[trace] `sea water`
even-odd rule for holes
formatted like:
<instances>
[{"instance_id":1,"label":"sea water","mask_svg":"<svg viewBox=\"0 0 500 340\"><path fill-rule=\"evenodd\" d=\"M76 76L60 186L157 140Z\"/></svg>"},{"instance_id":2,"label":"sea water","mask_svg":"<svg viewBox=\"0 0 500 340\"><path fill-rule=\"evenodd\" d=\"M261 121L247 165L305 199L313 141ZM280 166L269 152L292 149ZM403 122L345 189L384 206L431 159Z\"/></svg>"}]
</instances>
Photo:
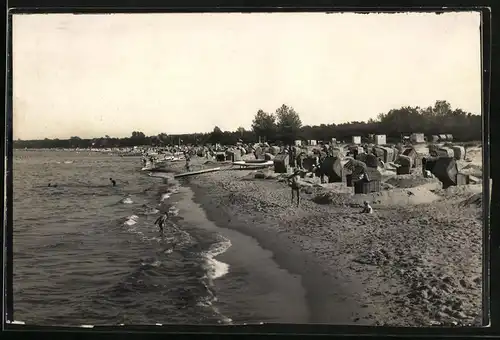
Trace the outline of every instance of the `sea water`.
<instances>
[{"instance_id":1,"label":"sea water","mask_svg":"<svg viewBox=\"0 0 500 340\"><path fill-rule=\"evenodd\" d=\"M194 202L194 195L190 188L175 180L172 174L142 172L140 157L120 157L87 152L16 151L13 164L14 188L13 206L14 252L14 319L30 324L48 325L215 324L278 322L307 322L306 302L300 278L287 272L274 262L272 252L262 249L255 239L226 228L220 228L208 219L199 205ZM166 210L169 217L162 235L154 222ZM110 177L116 181L116 187L111 186Z\"/></svg>"}]
</instances>

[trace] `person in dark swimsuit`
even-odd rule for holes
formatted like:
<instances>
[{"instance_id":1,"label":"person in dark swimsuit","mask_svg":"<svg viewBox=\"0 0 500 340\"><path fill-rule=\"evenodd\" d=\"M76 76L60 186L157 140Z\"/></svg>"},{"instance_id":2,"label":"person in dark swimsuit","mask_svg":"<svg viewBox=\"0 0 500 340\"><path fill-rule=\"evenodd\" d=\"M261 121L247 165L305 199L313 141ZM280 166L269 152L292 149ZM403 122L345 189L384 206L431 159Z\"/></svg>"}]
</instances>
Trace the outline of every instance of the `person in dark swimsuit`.
<instances>
[{"instance_id":1,"label":"person in dark swimsuit","mask_svg":"<svg viewBox=\"0 0 500 340\"><path fill-rule=\"evenodd\" d=\"M111 178L108 180L110 180L114 188L116 185L116 181Z\"/></svg>"},{"instance_id":2,"label":"person in dark swimsuit","mask_svg":"<svg viewBox=\"0 0 500 340\"><path fill-rule=\"evenodd\" d=\"M189 172L191 171L191 165L190 161L191 159L190 155L186 151L182 152L184 153L185 161L186 161L185 166L186 171Z\"/></svg>"},{"instance_id":3,"label":"person in dark swimsuit","mask_svg":"<svg viewBox=\"0 0 500 340\"><path fill-rule=\"evenodd\" d=\"M158 225L159 229L159 230L163 235L164 230L163 228L165 224L168 219L168 212L166 212L158 218L154 223L156 225Z\"/></svg>"},{"instance_id":4,"label":"person in dark swimsuit","mask_svg":"<svg viewBox=\"0 0 500 340\"><path fill-rule=\"evenodd\" d=\"M299 171L295 171L288 179L291 187L291 201L293 204L295 193L297 196L297 207L299 206L300 202L300 184L299 182L300 178Z\"/></svg>"}]
</instances>

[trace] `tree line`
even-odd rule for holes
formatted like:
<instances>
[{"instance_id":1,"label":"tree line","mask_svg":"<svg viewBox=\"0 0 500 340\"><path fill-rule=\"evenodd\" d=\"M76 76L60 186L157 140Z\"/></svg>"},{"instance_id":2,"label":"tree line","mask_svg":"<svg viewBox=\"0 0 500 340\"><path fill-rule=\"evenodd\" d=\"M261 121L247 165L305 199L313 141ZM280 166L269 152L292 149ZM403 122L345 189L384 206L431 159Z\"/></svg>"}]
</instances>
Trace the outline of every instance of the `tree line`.
<instances>
[{"instance_id":1,"label":"tree line","mask_svg":"<svg viewBox=\"0 0 500 340\"><path fill-rule=\"evenodd\" d=\"M291 107L284 104L271 114L259 109L254 118L250 131L240 127L233 131L224 131L216 126L211 133L197 133L174 135L163 133L153 136L147 136L141 131L133 131L130 137L116 138L107 135L99 138L85 139L75 136L68 139L18 140L13 142L14 148L96 148L129 147L145 145L151 146L217 144L230 145L238 142L249 143L264 141L272 143L279 142L290 144L295 140L308 140L329 141L333 138L349 141L352 136L360 136L365 139L372 134L386 134L388 142L400 142L402 135L408 135L414 132L423 133L427 136L442 134L453 134L454 140L463 142L472 141L478 141L482 139L482 120L480 115L470 113L458 108L453 109L448 101L436 101L435 105L424 108L407 106L391 110L365 122L355 121L339 124L303 125L298 112Z\"/></svg>"}]
</instances>

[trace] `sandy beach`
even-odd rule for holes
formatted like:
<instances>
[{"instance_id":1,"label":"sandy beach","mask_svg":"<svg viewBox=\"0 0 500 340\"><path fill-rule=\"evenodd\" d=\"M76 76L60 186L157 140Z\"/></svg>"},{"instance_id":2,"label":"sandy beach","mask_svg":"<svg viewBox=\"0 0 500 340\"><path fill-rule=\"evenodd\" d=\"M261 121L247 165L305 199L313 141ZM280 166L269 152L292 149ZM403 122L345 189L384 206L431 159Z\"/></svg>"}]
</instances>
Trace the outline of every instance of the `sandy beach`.
<instances>
[{"instance_id":1,"label":"sandy beach","mask_svg":"<svg viewBox=\"0 0 500 340\"><path fill-rule=\"evenodd\" d=\"M300 275L305 289L311 323L408 326L450 325L480 325L482 316L482 237L483 233L481 200L482 184L467 185L442 189L437 179L426 179L416 172L410 175L397 176L392 172L383 173L383 191L366 195L353 195L344 183L323 184L305 183L301 189L302 203L297 209L291 202L290 187L270 170L242 170L233 168L183 179L183 183L190 186L195 193L195 199L205 210L209 219L219 227L233 229L255 238L262 247L271 251L278 265L292 273ZM481 177L481 152L479 148L469 153L474 161L458 165L463 171ZM202 158L193 158L192 163L193 169L214 167L216 163ZM359 214L363 200L371 201L375 214ZM183 162L171 164L171 171L182 172ZM264 173L265 179L254 178L257 172Z\"/></svg>"},{"instance_id":2,"label":"sandy beach","mask_svg":"<svg viewBox=\"0 0 500 340\"><path fill-rule=\"evenodd\" d=\"M366 332L378 333L378 326L413 327L486 327L489 320L489 279L486 269L489 231L483 223L490 204L482 195L488 172L482 161L490 144L486 103L480 87L487 79L481 58L488 25L483 9L413 12L387 8L382 11L310 9L292 12L281 8L257 12L229 9L191 13L122 13L112 16L107 8L80 15L17 10L12 13L11 76L6 79L12 89L6 111L8 155L5 159L5 254L15 260L6 263L6 320L32 326L153 326L155 332L168 325L224 326L279 333L280 325L318 325L317 335L329 326L364 326Z\"/></svg>"}]
</instances>

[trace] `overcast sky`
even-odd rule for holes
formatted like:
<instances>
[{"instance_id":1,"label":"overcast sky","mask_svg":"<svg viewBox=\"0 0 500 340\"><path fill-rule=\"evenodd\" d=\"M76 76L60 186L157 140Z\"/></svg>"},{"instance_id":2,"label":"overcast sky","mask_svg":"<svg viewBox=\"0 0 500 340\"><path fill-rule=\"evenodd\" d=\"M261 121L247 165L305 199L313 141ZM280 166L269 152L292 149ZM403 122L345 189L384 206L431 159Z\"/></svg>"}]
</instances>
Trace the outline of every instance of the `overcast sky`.
<instances>
[{"instance_id":1,"label":"overcast sky","mask_svg":"<svg viewBox=\"0 0 500 340\"><path fill-rule=\"evenodd\" d=\"M128 14L94 15L51 14L43 15L15 15L13 21L14 138L19 139L116 136L128 136L136 129L146 134L207 132L218 126L224 130L234 130L240 126L250 128L253 117L260 108L271 113L284 103L295 108L306 125L337 123L374 118L381 112L407 105L423 107L433 105L436 100L448 100L452 106L479 114L481 109L480 13L449 14L324 14L320 13L204 14Z\"/></svg>"}]
</instances>

